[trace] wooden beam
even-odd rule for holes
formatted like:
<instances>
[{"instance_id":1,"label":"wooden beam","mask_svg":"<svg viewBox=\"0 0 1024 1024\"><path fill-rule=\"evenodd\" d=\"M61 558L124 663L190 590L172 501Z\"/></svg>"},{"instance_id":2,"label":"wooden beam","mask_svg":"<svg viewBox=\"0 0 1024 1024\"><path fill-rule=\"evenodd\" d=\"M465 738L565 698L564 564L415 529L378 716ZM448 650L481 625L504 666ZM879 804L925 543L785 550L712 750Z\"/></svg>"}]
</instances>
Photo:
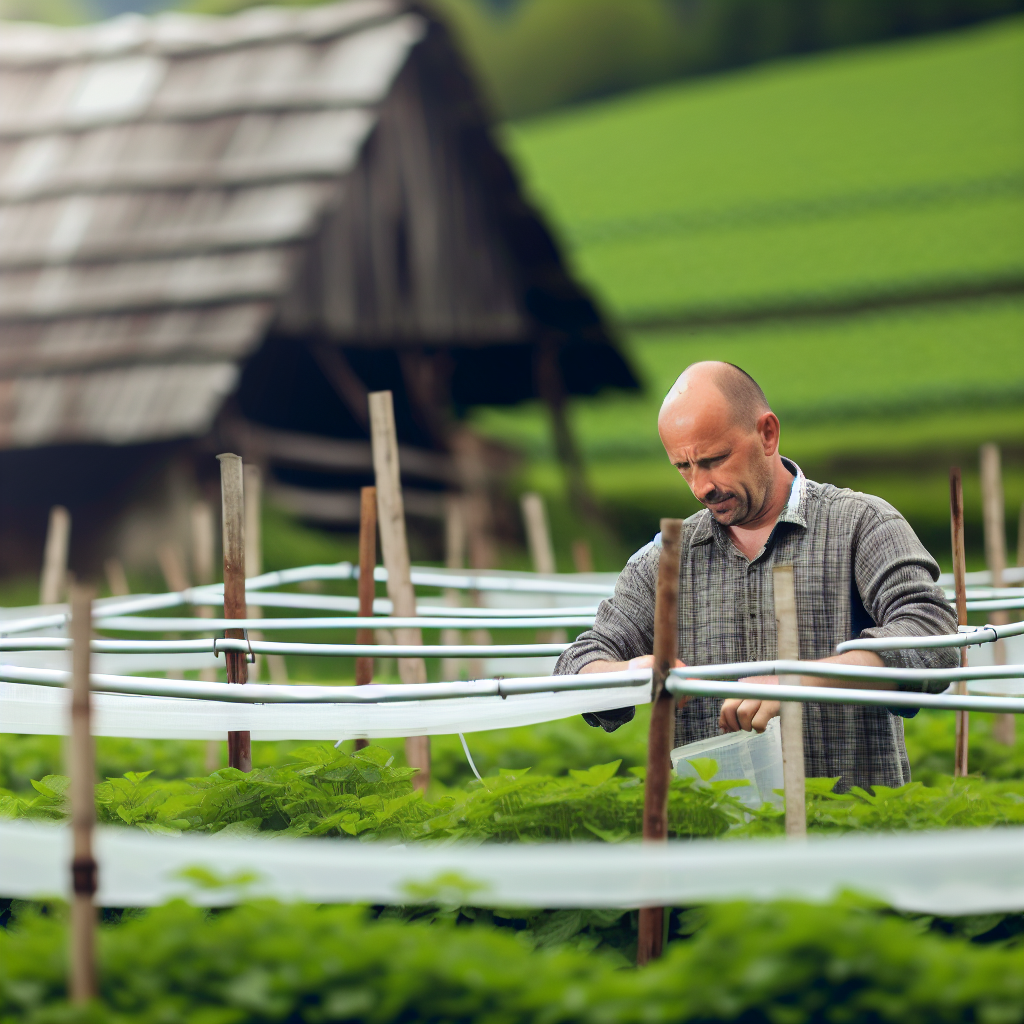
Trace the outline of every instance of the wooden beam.
<instances>
[{"instance_id":1,"label":"wooden beam","mask_svg":"<svg viewBox=\"0 0 1024 1024\"><path fill-rule=\"evenodd\" d=\"M960 467L951 467L950 473L951 542L958 625L967 625L963 496ZM961 777L968 774L969 749L969 711L956 711L955 718L954 776ZM961 649L961 667L968 667L967 647ZM962 695L967 693L966 682L961 681L956 684L956 692Z\"/></svg>"},{"instance_id":2,"label":"wooden beam","mask_svg":"<svg viewBox=\"0 0 1024 1024\"><path fill-rule=\"evenodd\" d=\"M668 804L671 770L670 754L673 744L675 720L675 699L665 686L669 671L675 666L679 651L678 619L681 519L661 519L662 540L656 594L653 649L652 704L645 783L643 821L643 841L649 843L666 843L668 836ZM639 913L637 963L641 966L662 954L664 930L664 907L642 907Z\"/></svg>"},{"instance_id":3,"label":"wooden beam","mask_svg":"<svg viewBox=\"0 0 1024 1024\"><path fill-rule=\"evenodd\" d=\"M70 513L65 507L58 505L50 509L41 578L39 603L43 605L58 604L62 599L66 583L71 523Z\"/></svg>"},{"instance_id":4,"label":"wooden beam","mask_svg":"<svg viewBox=\"0 0 1024 1024\"><path fill-rule=\"evenodd\" d=\"M803 721L801 702L782 702L780 713L780 728L782 743L785 802L785 832L788 837L804 838L807 834ZM777 658L797 661L800 655L793 569L792 565L773 568L773 583L777 641ZM797 682L780 676L780 681Z\"/></svg>"},{"instance_id":5,"label":"wooden beam","mask_svg":"<svg viewBox=\"0 0 1024 1024\"><path fill-rule=\"evenodd\" d=\"M218 456L221 472L223 567L224 577L224 619L243 619L247 617L245 586L244 494L242 458L237 455L226 453ZM230 731L228 735L228 766L247 772L251 770L251 744L249 731ZM225 652L228 683L243 684L247 682L248 670L247 654L243 652ZM244 639L244 629L227 629L224 638Z\"/></svg>"},{"instance_id":6,"label":"wooden beam","mask_svg":"<svg viewBox=\"0 0 1024 1024\"><path fill-rule=\"evenodd\" d=\"M395 616L408 617L416 615L415 594L411 578L403 499L400 483L399 455L391 391L370 393L369 401L378 519L383 561L388 573L387 587ZM409 737L406 741L406 757L410 766L419 769L413 785L424 791L430 783L430 752L429 737ZM424 659L398 659L398 671L404 684L421 684L427 682ZM400 644L422 644L421 629L395 629L396 642Z\"/></svg>"},{"instance_id":7,"label":"wooden beam","mask_svg":"<svg viewBox=\"0 0 1024 1024\"><path fill-rule=\"evenodd\" d=\"M73 846L72 874L70 994L73 1003L85 1003L97 995L95 948L97 916L93 901L97 886L97 867L93 854L92 840L95 821L95 777L94 746L91 734L91 689L92 589L75 585L71 588L72 690L70 737L68 747L68 766Z\"/></svg>"},{"instance_id":8,"label":"wooden beam","mask_svg":"<svg viewBox=\"0 0 1024 1024\"><path fill-rule=\"evenodd\" d=\"M1005 503L1002 479L1000 450L998 444L982 444L980 451L980 471L983 511L984 539L987 565L991 575L991 586L998 588L1004 587L1004 572L1006 564ZM995 741L1007 746L1014 746L1016 738L1016 716L1012 714L999 714L994 716L992 734ZM1006 641L998 640L993 645L993 660L996 665L1007 665ZM1003 609L991 613L988 621L995 625L1004 625L1010 622L1009 613Z\"/></svg>"}]
</instances>

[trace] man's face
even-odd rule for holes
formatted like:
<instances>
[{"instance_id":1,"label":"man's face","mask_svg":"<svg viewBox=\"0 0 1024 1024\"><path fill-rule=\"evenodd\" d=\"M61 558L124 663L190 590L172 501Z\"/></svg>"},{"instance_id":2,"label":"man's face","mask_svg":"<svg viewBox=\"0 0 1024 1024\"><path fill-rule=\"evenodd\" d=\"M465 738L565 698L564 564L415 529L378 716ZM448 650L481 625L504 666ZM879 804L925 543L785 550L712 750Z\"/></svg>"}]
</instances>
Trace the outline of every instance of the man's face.
<instances>
[{"instance_id":1,"label":"man's face","mask_svg":"<svg viewBox=\"0 0 1024 1024\"><path fill-rule=\"evenodd\" d=\"M770 501L772 485L772 473L765 441L758 429L736 423L726 402L716 389L704 387L700 395L694 395L692 387L676 395L663 406L659 419L659 433L669 459L678 470L698 500L707 507L717 521L724 526L743 525L757 518Z\"/></svg>"}]
</instances>

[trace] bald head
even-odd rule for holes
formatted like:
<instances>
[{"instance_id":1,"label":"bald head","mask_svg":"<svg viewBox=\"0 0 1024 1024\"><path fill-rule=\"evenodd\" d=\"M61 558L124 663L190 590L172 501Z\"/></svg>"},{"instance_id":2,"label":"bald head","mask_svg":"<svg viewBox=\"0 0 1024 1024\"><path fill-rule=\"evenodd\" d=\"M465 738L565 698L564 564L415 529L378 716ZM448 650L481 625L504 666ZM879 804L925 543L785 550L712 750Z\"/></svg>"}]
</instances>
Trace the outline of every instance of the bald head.
<instances>
[{"instance_id":1,"label":"bald head","mask_svg":"<svg viewBox=\"0 0 1024 1024\"><path fill-rule=\"evenodd\" d=\"M758 384L740 368L726 362L709 361L692 364L677 379L663 402L658 420L659 433L669 458L698 498L724 526L746 526L770 519L790 477L778 454L779 424Z\"/></svg>"},{"instance_id":2,"label":"bald head","mask_svg":"<svg viewBox=\"0 0 1024 1024\"><path fill-rule=\"evenodd\" d=\"M683 371L667 394L662 407L663 413L669 406L716 403L716 398L723 398L733 423L753 431L760 416L771 409L764 393L755 380L743 370L731 363L720 361L703 361L692 364ZM708 392L709 387L717 392L717 396Z\"/></svg>"}]
</instances>

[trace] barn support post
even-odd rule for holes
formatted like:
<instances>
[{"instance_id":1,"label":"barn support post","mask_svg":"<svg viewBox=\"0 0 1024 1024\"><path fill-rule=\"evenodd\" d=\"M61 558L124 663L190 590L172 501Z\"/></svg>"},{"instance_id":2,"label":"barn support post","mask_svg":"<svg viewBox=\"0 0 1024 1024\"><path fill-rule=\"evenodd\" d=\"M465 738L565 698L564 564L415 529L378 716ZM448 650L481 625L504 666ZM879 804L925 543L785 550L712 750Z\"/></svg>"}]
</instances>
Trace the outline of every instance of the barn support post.
<instances>
[{"instance_id":1,"label":"barn support post","mask_svg":"<svg viewBox=\"0 0 1024 1024\"><path fill-rule=\"evenodd\" d=\"M95 820L95 761L93 740L91 734L91 689L92 589L74 584L71 588L72 691L70 734L68 749L68 766L73 844L69 993L73 1003L85 1003L97 995L95 952L96 910L93 901L97 886L97 870L92 843Z\"/></svg>"},{"instance_id":2,"label":"barn support post","mask_svg":"<svg viewBox=\"0 0 1024 1024\"><path fill-rule=\"evenodd\" d=\"M39 603L43 605L56 604L60 602L64 592L66 583L71 525L71 517L67 508L59 505L51 507L48 523L40 585Z\"/></svg>"},{"instance_id":3,"label":"barn support post","mask_svg":"<svg viewBox=\"0 0 1024 1024\"><path fill-rule=\"evenodd\" d=\"M388 574L387 588L395 616L411 617L416 615L415 593L411 580L411 571L407 539L392 391L369 393L372 451L376 488L378 520L383 560ZM405 746L408 765L419 770L413 781L417 789L425 790L429 784L430 768L430 737L407 737ZM404 684L421 684L427 682L425 662L418 658L403 658L398 660L398 671ZM418 645L422 643L421 629L395 629L396 643Z\"/></svg>"},{"instance_id":4,"label":"barn support post","mask_svg":"<svg viewBox=\"0 0 1024 1024\"><path fill-rule=\"evenodd\" d=\"M795 701L782 703L780 711L780 728L782 745L785 804L785 833L787 837L802 838L807 835L805 772L802 703ZM792 565L773 568L773 585L777 640L777 657L786 660L798 660L800 655L793 569ZM790 682L786 677L780 677L780 682Z\"/></svg>"},{"instance_id":5,"label":"barn support post","mask_svg":"<svg viewBox=\"0 0 1024 1024\"><path fill-rule=\"evenodd\" d=\"M1005 505L1002 479L1000 450L998 445L990 443L980 446L980 470L983 510L984 541L987 565L991 574L991 585L995 588L1003 587L1006 562ZM1016 716L1012 714L994 715L992 735L995 741L1008 746L1014 746L1016 733ZM1006 665L1007 659L1005 640L996 640L993 646L993 657L995 665ZM1006 610L993 611L988 621L995 625L1009 624L1010 616Z\"/></svg>"},{"instance_id":6,"label":"barn support post","mask_svg":"<svg viewBox=\"0 0 1024 1024\"><path fill-rule=\"evenodd\" d=\"M223 568L224 578L224 619L242 619L246 617L243 467L241 456L226 453L218 456L221 470ZM228 736L228 766L247 772L251 770L251 744L249 731L229 731ZM228 683L243 684L247 682L248 674L247 654L243 652L224 652ZM244 629L227 629L225 639L245 639Z\"/></svg>"},{"instance_id":7,"label":"barn support post","mask_svg":"<svg viewBox=\"0 0 1024 1024\"><path fill-rule=\"evenodd\" d=\"M963 496L960 467L951 467L950 475L951 541L956 605L958 625L967 625ZM954 777L966 776L968 772L969 742L969 711L955 711L955 722ZM968 664L967 648L960 648L961 666L966 668ZM956 683L956 693L967 694L966 681Z\"/></svg>"},{"instance_id":8,"label":"barn support post","mask_svg":"<svg viewBox=\"0 0 1024 1024\"><path fill-rule=\"evenodd\" d=\"M675 665L679 653L678 608L681 519L662 519L660 524L662 541L656 591L652 680L652 705L645 784L643 818L643 841L649 843L666 843L668 836L668 803L671 768L670 756L674 735L676 701L665 685L669 672ZM637 963L641 966L662 955L665 919L663 907L642 907L639 912Z\"/></svg>"},{"instance_id":9,"label":"barn support post","mask_svg":"<svg viewBox=\"0 0 1024 1024\"><path fill-rule=\"evenodd\" d=\"M377 505L376 487L361 487L360 500L359 564L358 595L360 617L372 617L375 594L374 572L376 563ZM374 661L373 657L363 657L355 659L355 685L368 685L373 681ZM366 628L356 631L356 644L372 644L374 640L374 629ZM354 741L356 750L365 748L369 743L365 738L358 738Z\"/></svg>"},{"instance_id":10,"label":"barn support post","mask_svg":"<svg viewBox=\"0 0 1024 1024\"><path fill-rule=\"evenodd\" d=\"M537 347L536 367L537 387L541 398L547 406L550 414L556 454L565 474L570 502L575 511L594 527L602 529L604 525L600 511L587 483L583 459L568 419L564 381L559 362L559 347L555 341L543 341Z\"/></svg>"}]
</instances>

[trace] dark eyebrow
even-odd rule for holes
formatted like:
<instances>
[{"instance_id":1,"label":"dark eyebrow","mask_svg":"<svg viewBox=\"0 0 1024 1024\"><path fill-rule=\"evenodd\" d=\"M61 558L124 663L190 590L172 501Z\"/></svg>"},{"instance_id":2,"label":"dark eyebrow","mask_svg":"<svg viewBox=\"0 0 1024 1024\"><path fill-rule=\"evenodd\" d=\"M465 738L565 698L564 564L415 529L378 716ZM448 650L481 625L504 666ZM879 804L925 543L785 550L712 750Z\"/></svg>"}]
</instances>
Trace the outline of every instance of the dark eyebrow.
<instances>
[{"instance_id":1,"label":"dark eyebrow","mask_svg":"<svg viewBox=\"0 0 1024 1024\"><path fill-rule=\"evenodd\" d=\"M698 464L708 464L719 461L728 457L731 453L731 448L723 452L703 457L696 460ZM690 465L687 461L672 463L677 469L683 466Z\"/></svg>"}]
</instances>

